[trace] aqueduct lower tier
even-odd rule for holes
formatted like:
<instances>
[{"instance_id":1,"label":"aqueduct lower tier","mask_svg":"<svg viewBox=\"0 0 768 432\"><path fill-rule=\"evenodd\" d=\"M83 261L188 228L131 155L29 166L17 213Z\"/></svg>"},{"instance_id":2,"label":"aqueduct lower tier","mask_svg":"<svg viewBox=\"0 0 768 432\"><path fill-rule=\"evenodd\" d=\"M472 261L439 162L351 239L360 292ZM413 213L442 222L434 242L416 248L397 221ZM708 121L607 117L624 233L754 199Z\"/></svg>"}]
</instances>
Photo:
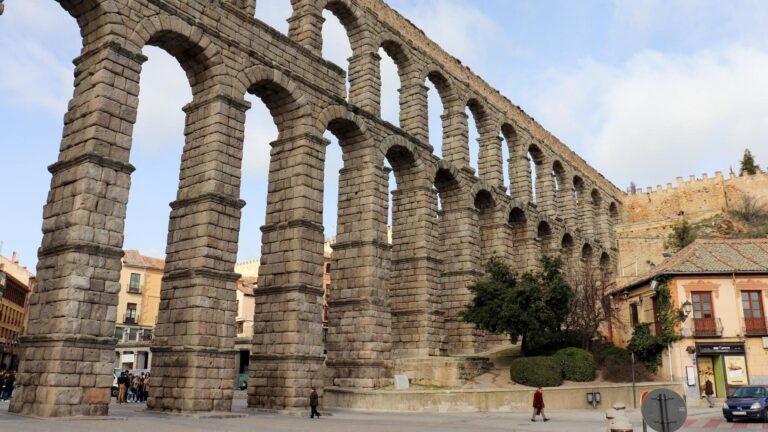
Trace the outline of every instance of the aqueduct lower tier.
<instances>
[{"instance_id":1,"label":"aqueduct lower tier","mask_svg":"<svg viewBox=\"0 0 768 432\"><path fill-rule=\"evenodd\" d=\"M257 408L290 409L304 406L311 384L374 388L391 380L397 360L477 352L494 341L457 318L470 296L466 286L481 274L483 260L494 253L520 269L535 268L540 254L563 251L572 261L594 261L610 267L614 261L613 226L618 222L620 192L554 137L380 0L294 0L288 37L254 19L255 0L58 0L79 24L84 44L75 63L75 90L65 117L59 160L48 168L53 176L45 210L37 273L38 287L31 300L29 335L22 340L23 360L11 412L42 416L97 415L107 414L115 345L114 332L126 210L132 167L129 159L145 45L159 46L175 57L186 71L194 98L185 108L186 128L177 199L172 202L160 311L155 332L150 409L187 412L230 411L233 392L236 256L241 209L240 180L247 92L260 97L270 110L280 133L272 148L250 374L248 404ZM343 152L326 358L322 337L323 173L328 130L338 137ZM323 9L332 11L346 28L352 47L348 95L343 70L321 58ZM380 119L379 47L396 59L401 82L399 128ZM444 105L442 159L436 157L428 140L426 79L436 85ZM470 168L466 106L475 118L480 136L479 173ZM398 182L393 199L393 241L387 242L388 162ZM509 145L510 191L503 185L502 145Z\"/></svg>"}]
</instances>

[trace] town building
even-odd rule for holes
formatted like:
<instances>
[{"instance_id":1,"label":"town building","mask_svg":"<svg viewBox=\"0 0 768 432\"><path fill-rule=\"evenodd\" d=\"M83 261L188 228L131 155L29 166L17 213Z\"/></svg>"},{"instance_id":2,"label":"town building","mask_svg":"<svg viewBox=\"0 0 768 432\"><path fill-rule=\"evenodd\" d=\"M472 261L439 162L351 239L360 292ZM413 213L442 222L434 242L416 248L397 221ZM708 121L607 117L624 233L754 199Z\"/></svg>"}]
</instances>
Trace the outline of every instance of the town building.
<instances>
[{"instance_id":1,"label":"town building","mask_svg":"<svg viewBox=\"0 0 768 432\"><path fill-rule=\"evenodd\" d=\"M700 400L707 377L714 383L716 397L724 397L737 387L749 384L768 384L768 330L766 326L765 307L768 297L768 239L744 240L697 240L645 274L619 287L616 292L617 304L624 324L613 325L612 332L615 343L623 347L629 342L635 323L650 323L653 334L661 333L661 324L658 319L659 303L658 291L664 283L668 287L672 306L678 310L682 321L676 330L681 338L663 353L662 365L658 371L659 378L683 383L688 401Z\"/></svg>"},{"instance_id":2,"label":"town building","mask_svg":"<svg viewBox=\"0 0 768 432\"><path fill-rule=\"evenodd\" d=\"M11 259L0 255L0 370L17 370L19 358L17 347L19 337L25 334L28 317L28 306L29 296L34 286L35 279L33 274L20 264L17 258L17 254L13 252Z\"/></svg>"},{"instance_id":3,"label":"town building","mask_svg":"<svg viewBox=\"0 0 768 432\"><path fill-rule=\"evenodd\" d=\"M127 369L146 369L150 367L151 361L150 343L151 343L159 309L161 283L164 269L164 260L143 255L136 250L126 250L122 260L115 337L118 341L116 348L116 367Z\"/></svg>"}]
</instances>

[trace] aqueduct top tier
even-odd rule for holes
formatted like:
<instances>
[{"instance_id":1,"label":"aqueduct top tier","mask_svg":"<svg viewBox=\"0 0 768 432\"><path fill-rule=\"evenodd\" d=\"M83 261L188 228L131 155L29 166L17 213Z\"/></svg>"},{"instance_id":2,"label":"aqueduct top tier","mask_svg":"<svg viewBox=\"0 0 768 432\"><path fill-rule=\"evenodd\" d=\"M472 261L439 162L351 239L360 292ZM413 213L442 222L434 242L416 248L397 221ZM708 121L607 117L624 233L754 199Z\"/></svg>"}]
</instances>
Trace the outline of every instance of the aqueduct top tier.
<instances>
[{"instance_id":1,"label":"aqueduct top tier","mask_svg":"<svg viewBox=\"0 0 768 432\"><path fill-rule=\"evenodd\" d=\"M10 411L45 416L98 415L108 412L124 221L133 166L129 162L145 45L158 46L177 58L187 75L194 99L186 106L185 139L177 198L172 203L160 308L153 346L152 409L184 412L227 411L231 408L235 304L235 264L240 223L240 181L247 92L258 96L268 107L280 134L271 149L270 171L249 385L249 406L290 410L305 405L310 386L378 387L408 360L477 352L495 340L460 321L459 313L471 298L466 286L482 273L482 261L495 253L520 269L535 267L542 253L565 252L570 262L595 262L610 269L615 261L613 227L619 220L621 192L526 114L430 40L419 29L379 0L293 0L287 37L254 18L256 0L58 0L79 23L84 45L75 63L74 94L65 117L59 160L48 168L54 177L44 210L43 241L39 253L37 292L31 297L29 335L24 339L19 391L10 405ZM327 130L338 137L343 153L327 344L322 338L323 180ZM348 64L349 94L343 69L320 58L324 9L334 13L346 29L353 52ZM379 47L395 60L401 82L399 127L380 119ZM427 79L436 86L444 107L442 143L428 143ZM470 168L466 107L475 119L479 136L478 172ZM387 241L388 175L387 160L395 175L392 245ZM509 146L509 191L504 185L502 146ZM436 144L442 147L442 160L432 154Z\"/></svg>"}]
</instances>

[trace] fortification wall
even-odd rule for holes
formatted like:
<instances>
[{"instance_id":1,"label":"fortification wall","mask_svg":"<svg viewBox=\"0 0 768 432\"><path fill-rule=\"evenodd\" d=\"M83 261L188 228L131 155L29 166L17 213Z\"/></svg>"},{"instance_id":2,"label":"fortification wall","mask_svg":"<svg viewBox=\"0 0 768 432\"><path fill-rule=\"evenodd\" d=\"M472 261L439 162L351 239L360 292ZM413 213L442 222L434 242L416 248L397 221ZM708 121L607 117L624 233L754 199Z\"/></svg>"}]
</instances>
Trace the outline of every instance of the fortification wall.
<instances>
[{"instance_id":1,"label":"fortification wall","mask_svg":"<svg viewBox=\"0 0 768 432\"><path fill-rule=\"evenodd\" d=\"M619 253L619 284L649 270L652 265L661 263L665 258L665 243L674 226L680 223L684 218L690 222L694 223L742 208L744 196L748 195L768 204L768 173L762 172L752 175L738 176L732 173L727 177L718 171L711 177L704 173L701 177L691 176L686 180L682 177L677 177L675 185L669 183L663 188L660 184L654 188L639 189L633 194L628 192L623 205L623 223L617 226L616 231Z\"/></svg>"}]
</instances>

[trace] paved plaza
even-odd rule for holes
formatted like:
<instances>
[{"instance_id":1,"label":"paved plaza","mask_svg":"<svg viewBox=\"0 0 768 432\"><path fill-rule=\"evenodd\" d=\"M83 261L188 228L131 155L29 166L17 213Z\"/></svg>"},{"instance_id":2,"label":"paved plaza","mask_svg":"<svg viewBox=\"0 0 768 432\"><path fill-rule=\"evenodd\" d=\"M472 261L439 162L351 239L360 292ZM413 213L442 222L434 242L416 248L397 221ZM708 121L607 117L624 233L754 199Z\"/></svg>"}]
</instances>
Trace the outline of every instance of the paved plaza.
<instances>
[{"instance_id":1,"label":"paved plaza","mask_svg":"<svg viewBox=\"0 0 768 432\"><path fill-rule=\"evenodd\" d=\"M334 411L318 420L248 410L245 399L234 399L233 413L244 415L237 418L197 418L147 412L143 404L110 405L110 419L58 420L41 420L18 416L7 413L7 403L0 403L0 431L27 432L39 431L76 432L102 431L119 432L123 431L172 432L179 431L188 432L201 431L240 432L267 431L272 432L312 430L318 432L364 431L368 432L493 431L519 432L542 431L594 432L604 430L603 409L592 411L556 411L549 413L551 421L531 423L528 413L401 413ZM692 409L688 422L682 430L688 432L728 429L747 430L768 430L768 424L756 423L744 423L728 424L723 421L719 409ZM632 411L630 417L636 431L641 431L639 413Z\"/></svg>"}]
</instances>

